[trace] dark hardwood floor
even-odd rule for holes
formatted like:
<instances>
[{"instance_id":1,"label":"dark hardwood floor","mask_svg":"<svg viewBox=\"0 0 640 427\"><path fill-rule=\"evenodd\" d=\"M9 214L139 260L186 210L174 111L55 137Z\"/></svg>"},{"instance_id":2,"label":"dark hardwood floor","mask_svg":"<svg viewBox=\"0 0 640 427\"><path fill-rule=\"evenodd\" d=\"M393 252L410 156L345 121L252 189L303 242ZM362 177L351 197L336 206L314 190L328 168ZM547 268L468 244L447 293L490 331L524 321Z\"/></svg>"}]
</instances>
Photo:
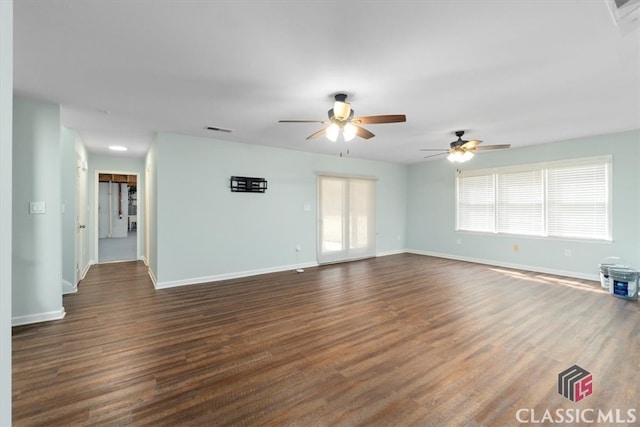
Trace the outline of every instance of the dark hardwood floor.
<instances>
[{"instance_id":1,"label":"dark hardwood floor","mask_svg":"<svg viewBox=\"0 0 640 427\"><path fill-rule=\"evenodd\" d=\"M141 262L94 265L79 286L79 293L63 297L67 315L63 320L13 328L13 413L15 426L118 425L264 425L497 426L518 425L516 414L540 419L546 410L588 408L624 411L640 406L640 316L638 304L607 295L597 283L408 254L307 269L303 274L289 272L155 291ZM593 394L575 404L557 393L557 374L576 363L593 374Z\"/></svg>"}]
</instances>

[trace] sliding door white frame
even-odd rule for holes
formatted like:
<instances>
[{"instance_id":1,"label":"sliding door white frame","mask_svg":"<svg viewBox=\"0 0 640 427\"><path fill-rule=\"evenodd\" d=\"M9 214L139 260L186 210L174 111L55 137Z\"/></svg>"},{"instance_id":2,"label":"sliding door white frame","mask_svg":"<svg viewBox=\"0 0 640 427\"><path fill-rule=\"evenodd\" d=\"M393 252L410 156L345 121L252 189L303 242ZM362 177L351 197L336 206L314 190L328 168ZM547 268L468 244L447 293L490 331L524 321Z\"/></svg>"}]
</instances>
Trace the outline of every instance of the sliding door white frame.
<instances>
[{"instance_id":1,"label":"sliding door white frame","mask_svg":"<svg viewBox=\"0 0 640 427\"><path fill-rule=\"evenodd\" d=\"M374 257L376 253L375 197L376 179L371 177L351 176L318 173L317 184L318 205L317 218L318 264L325 264Z\"/></svg>"}]
</instances>

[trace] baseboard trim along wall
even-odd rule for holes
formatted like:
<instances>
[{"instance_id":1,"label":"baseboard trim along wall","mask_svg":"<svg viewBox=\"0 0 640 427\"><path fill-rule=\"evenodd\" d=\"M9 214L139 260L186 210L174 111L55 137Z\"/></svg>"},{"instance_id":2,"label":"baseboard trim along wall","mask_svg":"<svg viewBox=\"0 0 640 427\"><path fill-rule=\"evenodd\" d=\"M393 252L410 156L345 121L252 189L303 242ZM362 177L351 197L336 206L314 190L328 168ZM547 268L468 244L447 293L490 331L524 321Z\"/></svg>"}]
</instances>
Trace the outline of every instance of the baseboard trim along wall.
<instances>
[{"instance_id":1,"label":"baseboard trim along wall","mask_svg":"<svg viewBox=\"0 0 640 427\"><path fill-rule=\"evenodd\" d=\"M155 288L160 289L198 284L253 276L257 275L273 273L285 271L294 271L301 268L310 268L319 266L318 262L310 262L302 264L288 265L276 267L260 269L216 275L193 278L166 282L158 282L150 269L149 274ZM376 257L394 255L406 253L406 249L396 250L376 253Z\"/></svg>"},{"instance_id":2,"label":"baseboard trim along wall","mask_svg":"<svg viewBox=\"0 0 640 427\"><path fill-rule=\"evenodd\" d=\"M77 285L73 285L69 282L65 280L62 280L62 291L63 295L77 293Z\"/></svg>"},{"instance_id":3,"label":"baseboard trim along wall","mask_svg":"<svg viewBox=\"0 0 640 427\"><path fill-rule=\"evenodd\" d=\"M18 326L55 320L59 320L65 317L66 313L63 306L60 310L42 313L33 314L24 316L17 316L12 318L12 326Z\"/></svg>"},{"instance_id":4,"label":"baseboard trim along wall","mask_svg":"<svg viewBox=\"0 0 640 427\"><path fill-rule=\"evenodd\" d=\"M90 262L86 264L86 265L82 271L80 278L80 280L83 280L88 272L90 268L95 262L90 261Z\"/></svg>"},{"instance_id":5,"label":"baseboard trim along wall","mask_svg":"<svg viewBox=\"0 0 640 427\"><path fill-rule=\"evenodd\" d=\"M388 251L382 252L378 252L376 255L376 257L381 257L385 256L396 255L406 253L409 251L406 249L400 249L398 250Z\"/></svg>"},{"instance_id":6,"label":"baseboard trim along wall","mask_svg":"<svg viewBox=\"0 0 640 427\"><path fill-rule=\"evenodd\" d=\"M157 283L157 279L156 279L154 274L150 267L149 269L148 267L148 273L154 287L154 288L158 289Z\"/></svg>"},{"instance_id":7,"label":"baseboard trim along wall","mask_svg":"<svg viewBox=\"0 0 640 427\"><path fill-rule=\"evenodd\" d=\"M595 281L600 281L598 274L593 274L593 275L561 270L551 269L534 266L501 262L499 261L460 256L419 250L413 250L409 249L408 253L462 261L488 265L496 267L500 267L553 275L562 276L579 279Z\"/></svg>"},{"instance_id":8,"label":"baseboard trim along wall","mask_svg":"<svg viewBox=\"0 0 640 427\"><path fill-rule=\"evenodd\" d=\"M289 270L293 272L297 269L302 268L309 268L318 266L317 262L309 262L311 263L288 265L284 266L238 272L193 278L164 282L157 282L150 270L149 270L155 289L162 289L174 287L191 285L240 278L264 274L280 272Z\"/></svg>"}]
</instances>

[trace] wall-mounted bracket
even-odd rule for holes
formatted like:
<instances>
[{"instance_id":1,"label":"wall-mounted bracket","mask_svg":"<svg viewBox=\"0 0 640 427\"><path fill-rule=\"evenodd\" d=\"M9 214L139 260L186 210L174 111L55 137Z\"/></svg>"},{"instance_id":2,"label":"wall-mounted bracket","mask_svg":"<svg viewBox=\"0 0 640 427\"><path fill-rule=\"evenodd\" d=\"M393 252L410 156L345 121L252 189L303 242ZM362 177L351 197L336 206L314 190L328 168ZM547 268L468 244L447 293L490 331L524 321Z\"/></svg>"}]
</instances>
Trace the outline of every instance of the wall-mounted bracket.
<instances>
[{"instance_id":1,"label":"wall-mounted bracket","mask_svg":"<svg viewBox=\"0 0 640 427\"><path fill-rule=\"evenodd\" d=\"M230 179L230 188L232 192L242 192L263 193L267 190L267 181L263 178L250 177L232 176Z\"/></svg>"}]
</instances>

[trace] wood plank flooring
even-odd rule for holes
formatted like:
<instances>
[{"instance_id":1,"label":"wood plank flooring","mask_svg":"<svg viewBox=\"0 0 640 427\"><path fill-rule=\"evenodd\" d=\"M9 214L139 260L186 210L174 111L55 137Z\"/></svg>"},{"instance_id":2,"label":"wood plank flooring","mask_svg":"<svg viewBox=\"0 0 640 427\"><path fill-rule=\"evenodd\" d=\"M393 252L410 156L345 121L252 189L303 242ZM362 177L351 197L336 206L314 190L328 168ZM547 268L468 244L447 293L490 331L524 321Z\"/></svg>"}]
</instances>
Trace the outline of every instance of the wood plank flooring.
<instances>
[{"instance_id":1,"label":"wood plank flooring","mask_svg":"<svg viewBox=\"0 0 640 427\"><path fill-rule=\"evenodd\" d=\"M155 291L141 262L93 265L77 294L64 296L65 320L13 328L13 413L15 426L118 425L171 425L412 426L517 426L516 413L521 407L528 410L520 415L541 419L545 410L585 408L635 410L640 398L640 312L637 304L607 295L597 283L415 255L404 254L308 269L304 273L286 272L220 282ZM576 363L593 374L593 394L575 404L557 393L557 374Z\"/></svg>"}]
</instances>

